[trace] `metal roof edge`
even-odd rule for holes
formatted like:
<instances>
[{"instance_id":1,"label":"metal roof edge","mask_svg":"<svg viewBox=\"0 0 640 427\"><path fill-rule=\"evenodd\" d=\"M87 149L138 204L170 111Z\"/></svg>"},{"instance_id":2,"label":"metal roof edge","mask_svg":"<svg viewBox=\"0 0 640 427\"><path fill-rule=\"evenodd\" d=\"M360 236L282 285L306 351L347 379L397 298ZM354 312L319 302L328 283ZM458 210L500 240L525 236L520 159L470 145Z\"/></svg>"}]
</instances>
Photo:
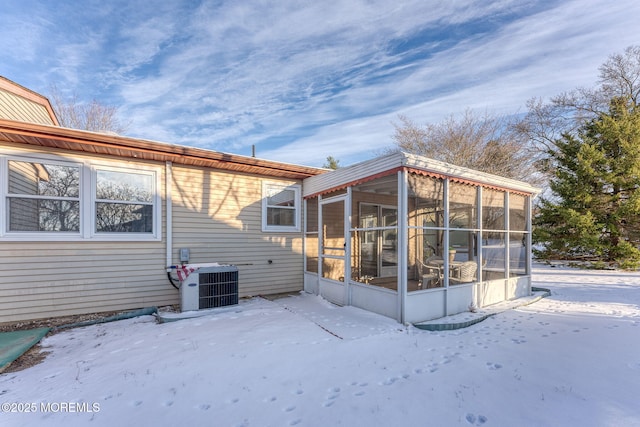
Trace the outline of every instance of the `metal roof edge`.
<instances>
[{"instance_id":1,"label":"metal roof edge","mask_svg":"<svg viewBox=\"0 0 640 427\"><path fill-rule=\"evenodd\" d=\"M250 167L284 171L297 175L302 178L328 172L327 170L313 167L280 162L192 147L124 136L39 124L0 119L0 133L6 133L54 141L55 140L81 144L96 145L108 148L121 149L132 151L151 152L166 156L168 160L180 163L180 157L196 158L205 161L233 163ZM9 142L28 144L28 142L10 140ZM81 148L69 149L69 151L83 151Z\"/></svg>"},{"instance_id":2,"label":"metal roof edge","mask_svg":"<svg viewBox=\"0 0 640 427\"><path fill-rule=\"evenodd\" d=\"M439 173L446 176L464 179L482 184L497 186L509 189L521 191L533 194L539 194L542 190L523 181L518 180L464 167L458 166L444 162L409 153L402 152L405 166L412 167L432 172Z\"/></svg>"},{"instance_id":3,"label":"metal roof edge","mask_svg":"<svg viewBox=\"0 0 640 427\"><path fill-rule=\"evenodd\" d=\"M424 171L451 178L458 179L483 185L511 190L531 194L539 194L541 190L522 181L511 179L488 173L454 165L407 152L398 151L341 168L326 174L312 176L304 180L303 196L307 197L312 195L343 187L349 183L356 182L369 176L377 175L387 170L391 170L400 167Z\"/></svg>"}]
</instances>

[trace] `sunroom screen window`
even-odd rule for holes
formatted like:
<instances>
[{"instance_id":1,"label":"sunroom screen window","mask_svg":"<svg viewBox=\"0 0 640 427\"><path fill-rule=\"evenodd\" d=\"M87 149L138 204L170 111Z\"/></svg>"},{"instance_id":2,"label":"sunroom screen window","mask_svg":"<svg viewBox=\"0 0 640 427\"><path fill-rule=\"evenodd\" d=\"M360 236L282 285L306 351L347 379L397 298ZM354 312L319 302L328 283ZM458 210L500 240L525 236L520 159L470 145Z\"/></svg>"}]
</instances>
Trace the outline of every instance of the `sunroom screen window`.
<instances>
[{"instance_id":1,"label":"sunroom screen window","mask_svg":"<svg viewBox=\"0 0 640 427\"><path fill-rule=\"evenodd\" d=\"M477 187L470 185L454 182L450 182L449 189L449 227L454 228L477 228L477 223L476 217L477 209Z\"/></svg>"},{"instance_id":2,"label":"sunroom screen window","mask_svg":"<svg viewBox=\"0 0 640 427\"><path fill-rule=\"evenodd\" d=\"M307 199L305 212L306 218L306 225L305 230L306 242L305 246L306 262L306 272L318 273L318 197Z\"/></svg>"},{"instance_id":3,"label":"sunroom screen window","mask_svg":"<svg viewBox=\"0 0 640 427\"><path fill-rule=\"evenodd\" d=\"M482 193L482 224L484 229L499 230L506 230L505 217L505 192L497 190L485 188Z\"/></svg>"},{"instance_id":4,"label":"sunroom screen window","mask_svg":"<svg viewBox=\"0 0 640 427\"><path fill-rule=\"evenodd\" d=\"M518 194L511 193L509 196L509 229L512 231L527 231L527 220L526 213L527 211L528 197Z\"/></svg>"}]
</instances>

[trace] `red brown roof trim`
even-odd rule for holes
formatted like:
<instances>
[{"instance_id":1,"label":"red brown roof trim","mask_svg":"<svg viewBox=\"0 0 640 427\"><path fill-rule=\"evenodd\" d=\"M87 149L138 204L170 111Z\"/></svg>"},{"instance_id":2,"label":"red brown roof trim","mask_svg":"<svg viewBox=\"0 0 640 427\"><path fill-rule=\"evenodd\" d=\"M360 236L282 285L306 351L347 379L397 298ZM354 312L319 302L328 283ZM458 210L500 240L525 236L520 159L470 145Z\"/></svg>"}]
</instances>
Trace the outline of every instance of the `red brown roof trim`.
<instances>
[{"instance_id":1,"label":"red brown roof trim","mask_svg":"<svg viewBox=\"0 0 640 427\"><path fill-rule=\"evenodd\" d=\"M114 135L0 119L0 141L26 145L38 146L92 154L98 154L130 159L148 160L162 162L168 161L178 164L201 167L206 167L282 178L301 179L327 172L323 169L284 163L190 147Z\"/></svg>"},{"instance_id":2,"label":"red brown roof trim","mask_svg":"<svg viewBox=\"0 0 640 427\"><path fill-rule=\"evenodd\" d=\"M418 169L410 168L406 168L405 170L410 173L417 175L427 176L444 179L448 179L451 181L474 186L479 186L500 191L506 191L512 193L528 196L532 194L527 192L516 190L485 183L483 183L467 179L427 171Z\"/></svg>"}]
</instances>

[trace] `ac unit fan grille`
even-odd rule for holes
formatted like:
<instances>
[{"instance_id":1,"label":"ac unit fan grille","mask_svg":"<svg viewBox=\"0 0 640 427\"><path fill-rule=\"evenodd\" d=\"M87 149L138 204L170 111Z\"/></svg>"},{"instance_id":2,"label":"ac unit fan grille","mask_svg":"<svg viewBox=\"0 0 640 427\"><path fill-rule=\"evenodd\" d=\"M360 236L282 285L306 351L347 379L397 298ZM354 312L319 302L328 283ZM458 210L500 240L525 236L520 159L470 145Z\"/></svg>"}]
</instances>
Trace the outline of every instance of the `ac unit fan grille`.
<instances>
[{"instance_id":1,"label":"ac unit fan grille","mask_svg":"<svg viewBox=\"0 0 640 427\"><path fill-rule=\"evenodd\" d=\"M199 273L199 309L204 309L228 306L238 304L238 270L230 271L203 273Z\"/></svg>"}]
</instances>

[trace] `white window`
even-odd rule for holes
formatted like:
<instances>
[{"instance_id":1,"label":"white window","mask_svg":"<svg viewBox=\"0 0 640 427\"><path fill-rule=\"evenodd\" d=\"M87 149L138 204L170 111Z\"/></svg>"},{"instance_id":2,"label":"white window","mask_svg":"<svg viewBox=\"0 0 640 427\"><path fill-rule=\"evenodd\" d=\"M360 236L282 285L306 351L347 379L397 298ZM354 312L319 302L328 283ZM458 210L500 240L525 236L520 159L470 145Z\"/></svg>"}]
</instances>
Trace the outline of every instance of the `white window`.
<instances>
[{"instance_id":1,"label":"white window","mask_svg":"<svg viewBox=\"0 0 640 427\"><path fill-rule=\"evenodd\" d=\"M91 239L102 240L144 240L160 238L160 198L157 191L159 175L157 168L140 167L136 168L115 167L110 164L60 160L54 156L28 157L0 158L0 210L5 218L0 224L0 237L10 240L72 240Z\"/></svg>"},{"instance_id":2,"label":"white window","mask_svg":"<svg viewBox=\"0 0 640 427\"><path fill-rule=\"evenodd\" d=\"M5 226L8 232L53 232L78 234L80 230L80 165L24 160L8 160L7 165L7 181L8 185L6 200L7 222Z\"/></svg>"},{"instance_id":3,"label":"white window","mask_svg":"<svg viewBox=\"0 0 640 427\"><path fill-rule=\"evenodd\" d=\"M300 185L287 185L271 183L263 183L263 192L262 227L263 231L286 232L295 232L300 231L300 208L301 204L300 193Z\"/></svg>"},{"instance_id":4,"label":"white window","mask_svg":"<svg viewBox=\"0 0 640 427\"><path fill-rule=\"evenodd\" d=\"M154 201L155 185L153 173L142 173L118 169L97 168L95 172L95 204L94 209L95 233L154 233Z\"/></svg>"}]
</instances>

